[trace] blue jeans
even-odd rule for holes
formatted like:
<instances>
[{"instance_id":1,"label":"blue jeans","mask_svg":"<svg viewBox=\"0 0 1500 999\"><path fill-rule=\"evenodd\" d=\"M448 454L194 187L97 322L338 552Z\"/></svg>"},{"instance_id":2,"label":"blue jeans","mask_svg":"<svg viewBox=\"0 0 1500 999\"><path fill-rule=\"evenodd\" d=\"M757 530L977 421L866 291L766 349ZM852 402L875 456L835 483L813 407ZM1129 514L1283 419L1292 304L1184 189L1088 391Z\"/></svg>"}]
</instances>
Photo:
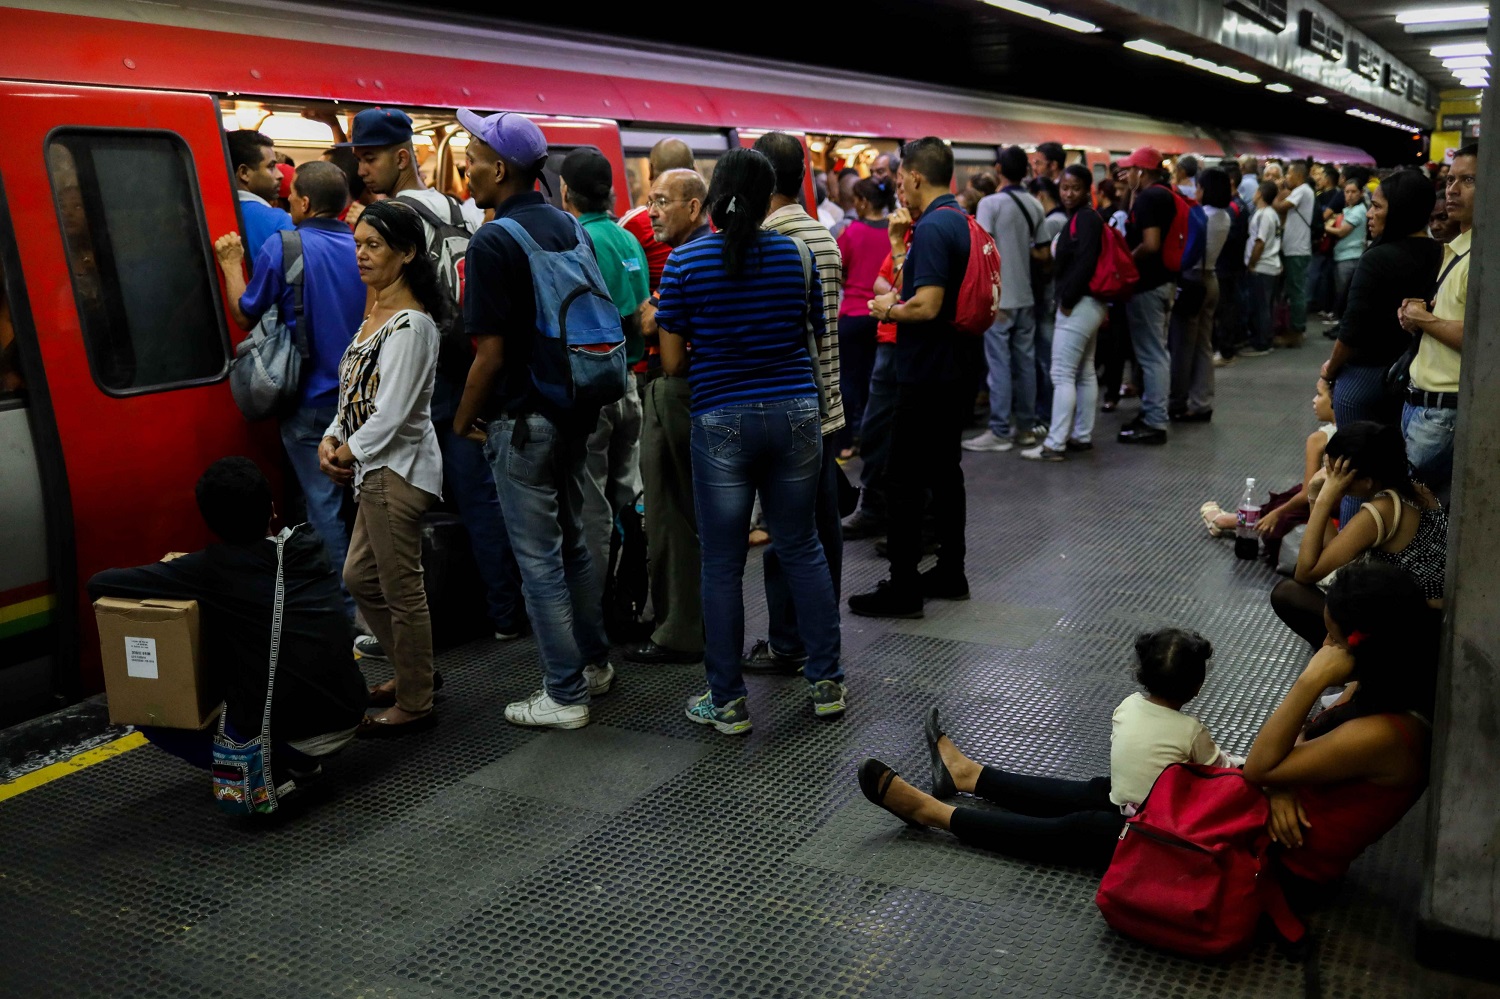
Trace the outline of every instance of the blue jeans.
<instances>
[{"instance_id":1,"label":"blue jeans","mask_svg":"<svg viewBox=\"0 0 1500 999\"><path fill-rule=\"evenodd\" d=\"M1401 426L1406 442L1407 458L1415 478L1430 488L1444 503L1448 502L1453 469L1453 449L1457 410L1446 408L1421 408L1408 403L1403 406Z\"/></svg>"},{"instance_id":2,"label":"blue jeans","mask_svg":"<svg viewBox=\"0 0 1500 999\"><path fill-rule=\"evenodd\" d=\"M1336 426L1345 427L1359 421L1372 421L1393 426L1400 417L1396 402L1392 401L1385 385L1386 365L1366 365L1346 364L1337 374L1333 385L1332 402ZM1341 525L1347 525L1359 511L1362 501L1347 495L1342 502L1339 515Z\"/></svg>"},{"instance_id":3,"label":"blue jeans","mask_svg":"<svg viewBox=\"0 0 1500 999\"><path fill-rule=\"evenodd\" d=\"M895 344L877 344L861 432L861 510L883 521L887 515L886 466L889 457L892 420L895 409L897 392Z\"/></svg>"},{"instance_id":4,"label":"blue jeans","mask_svg":"<svg viewBox=\"0 0 1500 999\"><path fill-rule=\"evenodd\" d=\"M317 449L336 412L335 405L301 408L281 422L280 433L285 450L305 499L308 523L317 531L335 574L340 577L340 586L347 614L353 620L356 605L342 582L343 568L347 559L349 537L341 513L345 490L321 471Z\"/></svg>"},{"instance_id":5,"label":"blue jeans","mask_svg":"<svg viewBox=\"0 0 1500 999\"><path fill-rule=\"evenodd\" d=\"M839 614L828 565L815 526L823 445L817 399L811 398L734 405L693 416L691 436L693 486L700 531L706 673L714 704L721 706L746 695L740 664L744 638L743 575L748 549L747 527L757 492L789 588L797 604L796 625L807 660L803 674L808 681L841 680Z\"/></svg>"},{"instance_id":6,"label":"blue jeans","mask_svg":"<svg viewBox=\"0 0 1500 999\"><path fill-rule=\"evenodd\" d=\"M1057 316L1054 283L1049 280L1047 287L1034 308L1036 330L1034 351L1036 373L1035 414L1043 421L1048 420L1053 407L1054 386L1051 374L1054 332ZM1021 430L1030 430L1032 427L1022 426Z\"/></svg>"},{"instance_id":7,"label":"blue jeans","mask_svg":"<svg viewBox=\"0 0 1500 999\"><path fill-rule=\"evenodd\" d=\"M589 698L583 667L608 660L608 643L602 619L602 589L591 563L583 527L583 498L587 434L560 430L544 417L533 415L520 419L504 417L490 421L485 449L520 572L548 695L559 704L588 704ZM515 444L516 430L524 425L523 444Z\"/></svg>"},{"instance_id":8,"label":"blue jeans","mask_svg":"<svg viewBox=\"0 0 1500 999\"><path fill-rule=\"evenodd\" d=\"M1084 295L1067 316L1057 313L1051 361L1051 379L1054 389L1050 423L1045 446L1055 451L1063 451L1069 439L1082 443L1090 443L1096 413L1098 385L1094 362L1098 333L1107 313L1105 305L1089 295Z\"/></svg>"},{"instance_id":9,"label":"blue jeans","mask_svg":"<svg viewBox=\"0 0 1500 999\"><path fill-rule=\"evenodd\" d=\"M483 444L455 435L450 418L434 422L443 461L443 485L469 536L470 546L481 578L485 584L490 621L496 630L511 631L524 625L526 616L522 594L520 570L507 533L505 520Z\"/></svg>"},{"instance_id":10,"label":"blue jeans","mask_svg":"<svg viewBox=\"0 0 1500 999\"><path fill-rule=\"evenodd\" d=\"M1251 271L1246 274L1249 297L1248 313L1249 319L1249 340L1251 347L1257 350L1268 350L1272 345L1273 334L1272 327L1272 309L1277 276Z\"/></svg>"},{"instance_id":11,"label":"blue jeans","mask_svg":"<svg viewBox=\"0 0 1500 999\"><path fill-rule=\"evenodd\" d=\"M1146 426L1157 429L1166 429L1169 421L1167 406L1170 387L1170 362L1168 350L1168 323L1173 301L1174 287L1170 281L1154 288L1134 294L1126 304L1130 333L1142 382L1140 419Z\"/></svg>"},{"instance_id":12,"label":"blue jeans","mask_svg":"<svg viewBox=\"0 0 1500 999\"><path fill-rule=\"evenodd\" d=\"M843 474L837 463L837 451L833 435L824 437L818 477L815 520L817 532L833 586L835 605L840 598L843 545L842 523L838 507L839 495L838 476ZM801 655L803 647L797 622L796 601L781 563L775 534L763 558L763 578L769 617L768 639L773 649L784 654Z\"/></svg>"},{"instance_id":13,"label":"blue jeans","mask_svg":"<svg viewBox=\"0 0 1500 999\"><path fill-rule=\"evenodd\" d=\"M840 355L840 388L844 403L846 422L845 428L837 433L836 442L839 447L848 447L855 440L860 441L863 452L862 419L868 403L872 369L875 362L877 345L876 340L878 321L872 316L840 315L838 322L838 331Z\"/></svg>"},{"instance_id":14,"label":"blue jeans","mask_svg":"<svg viewBox=\"0 0 1500 999\"><path fill-rule=\"evenodd\" d=\"M1036 421L1037 376L1036 367L1036 321L1034 307L1027 306L1001 312L1005 317L997 320L984 334L984 350L989 371L990 429L997 437L1006 438L1011 437L1011 421L1013 416L1019 432L1030 432Z\"/></svg>"}]
</instances>

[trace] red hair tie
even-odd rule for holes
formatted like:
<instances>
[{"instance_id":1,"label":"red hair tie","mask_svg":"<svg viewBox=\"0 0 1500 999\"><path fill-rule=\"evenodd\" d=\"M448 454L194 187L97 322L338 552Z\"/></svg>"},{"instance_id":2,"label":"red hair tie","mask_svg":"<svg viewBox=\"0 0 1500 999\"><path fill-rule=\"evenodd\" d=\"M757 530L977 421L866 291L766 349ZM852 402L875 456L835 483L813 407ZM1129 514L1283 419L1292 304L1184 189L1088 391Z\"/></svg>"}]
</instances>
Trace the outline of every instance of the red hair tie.
<instances>
[{"instance_id":1,"label":"red hair tie","mask_svg":"<svg viewBox=\"0 0 1500 999\"><path fill-rule=\"evenodd\" d=\"M1350 649L1357 648L1361 643L1365 641L1367 637L1365 633L1356 630L1349 633L1347 637L1347 644Z\"/></svg>"}]
</instances>

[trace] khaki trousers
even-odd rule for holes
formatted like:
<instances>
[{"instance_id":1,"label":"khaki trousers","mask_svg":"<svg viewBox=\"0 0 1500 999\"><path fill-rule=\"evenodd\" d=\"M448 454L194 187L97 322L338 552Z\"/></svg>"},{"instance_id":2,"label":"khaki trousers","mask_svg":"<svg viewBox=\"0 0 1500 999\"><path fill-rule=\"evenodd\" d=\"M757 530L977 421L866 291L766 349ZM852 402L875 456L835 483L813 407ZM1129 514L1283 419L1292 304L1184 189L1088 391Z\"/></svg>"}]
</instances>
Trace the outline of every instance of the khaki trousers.
<instances>
[{"instance_id":1,"label":"khaki trousers","mask_svg":"<svg viewBox=\"0 0 1500 999\"><path fill-rule=\"evenodd\" d=\"M410 484L389 468L378 468L367 473L360 484L357 512L343 573L345 584L375 636L386 651L396 672L396 704L406 711L419 714L431 711L433 695L433 654L430 616L423 581L420 519L438 498Z\"/></svg>"}]
</instances>

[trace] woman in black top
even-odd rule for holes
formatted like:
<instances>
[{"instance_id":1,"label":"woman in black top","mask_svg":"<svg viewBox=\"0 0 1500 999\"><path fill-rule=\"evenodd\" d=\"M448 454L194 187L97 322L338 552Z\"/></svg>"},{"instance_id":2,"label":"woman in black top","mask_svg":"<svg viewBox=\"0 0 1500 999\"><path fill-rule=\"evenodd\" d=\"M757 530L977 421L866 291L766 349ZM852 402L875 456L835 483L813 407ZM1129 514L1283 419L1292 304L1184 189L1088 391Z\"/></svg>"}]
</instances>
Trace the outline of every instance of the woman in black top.
<instances>
[{"instance_id":1,"label":"woman in black top","mask_svg":"<svg viewBox=\"0 0 1500 999\"><path fill-rule=\"evenodd\" d=\"M1397 316L1404 298L1430 298L1442 255L1442 246L1428 237L1426 229L1435 199L1431 183L1417 171L1401 170L1386 178L1375 193L1367 224L1374 242L1360 260L1352 280L1331 357L1323 367L1323 375L1334 385L1333 406L1339 427L1363 420L1395 425L1400 416L1400 401L1387 394L1383 375L1408 347L1412 338L1400 326ZM1347 523L1358 507L1346 504L1341 522Z\"/></svg>"}]
</instances>

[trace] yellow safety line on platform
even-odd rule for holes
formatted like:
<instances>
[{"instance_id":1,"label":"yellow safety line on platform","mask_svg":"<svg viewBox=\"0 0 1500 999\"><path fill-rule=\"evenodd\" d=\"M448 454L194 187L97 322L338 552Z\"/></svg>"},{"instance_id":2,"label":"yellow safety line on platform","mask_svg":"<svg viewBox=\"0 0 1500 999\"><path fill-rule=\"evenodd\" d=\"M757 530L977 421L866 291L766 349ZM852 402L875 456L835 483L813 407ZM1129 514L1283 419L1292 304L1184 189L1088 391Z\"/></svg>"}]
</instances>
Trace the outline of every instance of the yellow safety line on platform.
<instances>
[{"instance_id":1,"label":"yellow safety line on platform","mask_svg":"<svg viewBox=\"0 0 1500 999\"><path fill-rule=\"evenodd\" d=\"M132 733L101 746L85 751L65 760L23 775L8 783L0 784L0 801L6 800L80 770L118 756L146 744L146 738L139 732Z\"/></svg>"}]
</instances>

